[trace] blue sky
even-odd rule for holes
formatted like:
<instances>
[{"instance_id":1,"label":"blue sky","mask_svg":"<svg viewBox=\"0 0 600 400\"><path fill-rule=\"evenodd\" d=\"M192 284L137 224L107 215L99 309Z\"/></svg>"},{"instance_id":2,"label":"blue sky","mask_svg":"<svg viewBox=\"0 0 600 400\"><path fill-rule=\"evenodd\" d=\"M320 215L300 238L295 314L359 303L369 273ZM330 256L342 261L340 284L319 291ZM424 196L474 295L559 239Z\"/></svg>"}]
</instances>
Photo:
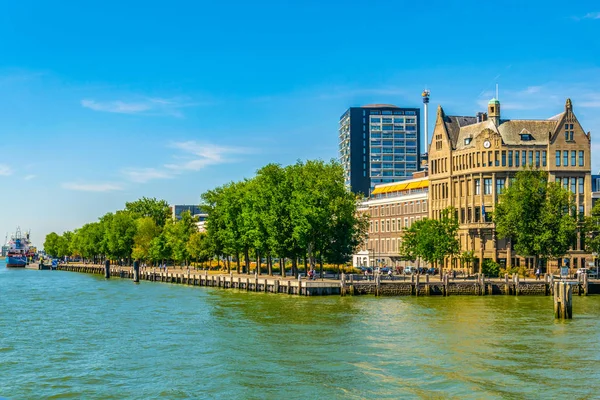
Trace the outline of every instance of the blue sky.
<instances>
[{"instance_id":1,"label":"blue sky","mask_svg":"<svg viewBox=\"0 0 600 400\"><path fill-rule=\"evenodd\" d=\"M460 6L448 1L289 1L219 2L189 1L22 1L0 3L0 234L30 228L35 245L41 245L47 232L72 230L141 196L160 197L171 203L198 203L202 192L226 182L252 176L257 169L270 162L288 164L300 159L337 157L337 122L346 107L378 102L421 107L420 92L426 87L431 90L431 122L440 103L448 114L471 115L484 110L497 82L505 118L547 118L562 111L566 97L572 97L575 113L594 139L600 135L600 8L598 2L510 1L496 2L462 1ZM600 139L593 141L593 172L600 170Z\"/></svg>"}]
</instances>

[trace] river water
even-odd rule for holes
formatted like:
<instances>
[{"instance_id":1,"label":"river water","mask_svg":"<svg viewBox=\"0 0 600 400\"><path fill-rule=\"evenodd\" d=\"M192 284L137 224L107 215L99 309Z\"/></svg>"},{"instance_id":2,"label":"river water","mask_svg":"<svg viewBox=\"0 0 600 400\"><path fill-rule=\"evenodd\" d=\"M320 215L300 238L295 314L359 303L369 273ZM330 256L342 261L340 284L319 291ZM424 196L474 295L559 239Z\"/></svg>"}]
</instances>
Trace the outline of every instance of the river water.
<instances>
[{"instance_id":1,"label":"river water","mask_svg":"<svg viewBox=\"0 0 600 400\"><path fill-rule=\"evenodd\" d=\"M431 398L486 399L559 398L588 399L600 397L600 297L574 297L574 319L567 322L553 319L551 297L408 297L388 298L337 296L311 298L144 282L137 285L128 280L113 279L106 281L99 276L55 271L8 270L0 264L0 397L15 399L61 398L103 399L199 398L234 399L392 399Z\"/></svg>"}]
</instances>

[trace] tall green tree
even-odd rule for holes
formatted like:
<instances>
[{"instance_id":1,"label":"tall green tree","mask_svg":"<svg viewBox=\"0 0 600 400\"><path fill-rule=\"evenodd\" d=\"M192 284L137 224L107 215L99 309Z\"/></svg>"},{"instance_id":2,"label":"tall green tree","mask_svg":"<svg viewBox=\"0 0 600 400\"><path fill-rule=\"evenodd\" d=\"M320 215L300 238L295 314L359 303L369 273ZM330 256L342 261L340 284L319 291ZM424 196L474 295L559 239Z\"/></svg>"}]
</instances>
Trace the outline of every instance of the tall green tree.
<instances>
[{"instance_id":1,"label":"tall green tree","mask_svg":"<svg viewBox=\"0 0 600 400\"><path fill-rule=\"evenodd\" d=\"M189 260L189 254L187 249L187 245L192 234L197 231L194 218L193 218L188 210L182 213L180 220L170 222L165 226L164 235L169 248L171 249L171 258L177 263Z\"/></svg>"},{"instance_id":2,"label":"tall green tree","mask_svg":"<svg viewBox=\"0 0 600 400\"><path fill-rule=\"evenodd\" d=\"M135 259L146 260L150 260L150 248L152 240L161 234L161 227L156 224L155 220L151 217L141 217L136 220L136 231L133 238L134 246L132 253L132 257Z\"/></svg>"},{"instance_id":3,"label":"tall green tree","mask_svg":"<svg viewBox=\"0 0 600 400\"><path fill-rule=\"evenodd\" d=\"M577 221L574 215L575 209L573 195L567 190L555 183L548 182L548 172L532 169L527 169L518 172L515 178L500 197L493 216L498 237L509 239L513 244L516 253L522 256L533 257L537 260L556 259L565 255L573 244L577 235Z\"/></svg>"},{"instance_id":4,"label":"tall green tree","mask_svg":"<svg viewBox=\"0 0 600 400\"><path fill-rule=\"evenodd\" d=\"M455 215L454 208L449 207L442 210L440 219L423 219L415 222L407 229L403 233L399 252L402 258L410 260L415 260L419 258L429 263L443 263L445 258L458 255L460 250L460 245L457 235L459 225Z\"/></svg>"},{"instance_id":5,"label":"tall green tree","mask_svg":"<svg viewBox=\"0 0 600 400\"><path fill-rule=\"evenodd\" d=\"M584 220L585 244L586 251L596 254L596 258L600 253L600 201L597 201L591 211L591 215Z\"/></svg>"},{"instance_id":6,"label":"tall green tree","mask_svg":"<svg viewBox=\"0 0 600 400\"><path fill-rule=\"evenodd\" d=\"M169 204L164 200L159 200L155 198L150 198L142 197L142 198L132 202L126 202L125 210L130 212L135 219L145 217L152 218L157 226L163 227L171 217L171 210Z\"/></svg>"},{"instance_id":7,"label":"tall green tree","mask_svg":"<svg viewBox=\"0 0 600 400\"><path fill-rule=\"evenodd\" d=\"M126 211L117 211L112 217L108 223L106 228L105 235L107 243L107 254L114 259L126 259L128 262L131 258L134 242L134 238L137 228L136 223L131 213Z\"/></svg>"}]
</instances>

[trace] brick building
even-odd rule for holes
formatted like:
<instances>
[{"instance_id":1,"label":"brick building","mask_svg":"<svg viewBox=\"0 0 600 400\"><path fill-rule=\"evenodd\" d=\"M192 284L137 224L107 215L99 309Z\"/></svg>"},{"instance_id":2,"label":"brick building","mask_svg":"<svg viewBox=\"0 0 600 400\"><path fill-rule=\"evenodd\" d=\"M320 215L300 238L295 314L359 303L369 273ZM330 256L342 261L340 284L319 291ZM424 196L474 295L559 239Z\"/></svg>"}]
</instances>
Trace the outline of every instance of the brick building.
<instances>
[{"instance_id":1,"label":"brick building","mask_svg":"<svg viewBox=\"0 0 600 400\"><path fill-rule=\"evenodd\" d=\"M376 185L370 198L362 203L358 212L368 213L370 217L368 233L368 237L353 258L353 263L355 267L366 266L373 267L394 266L405 266L405 262L400 260L399 251L401 233L403 229L410 227L413 222L428 217L428 203L429 181L424 171L413 174L413 179L399 182Z\"/></svg>"}]
</instances>

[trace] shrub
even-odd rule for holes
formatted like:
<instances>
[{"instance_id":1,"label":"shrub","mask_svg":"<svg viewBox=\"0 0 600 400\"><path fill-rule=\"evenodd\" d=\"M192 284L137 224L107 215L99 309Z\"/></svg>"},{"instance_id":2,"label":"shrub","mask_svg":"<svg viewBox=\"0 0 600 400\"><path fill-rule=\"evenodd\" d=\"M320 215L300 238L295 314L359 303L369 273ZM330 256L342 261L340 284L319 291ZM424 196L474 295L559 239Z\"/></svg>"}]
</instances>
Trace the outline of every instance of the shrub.
<instances>
[{"instance_id":1,"label":"shrub","mask_svg":"<svg viewBox=\"0 0 600 400\"><path fill-rule=\"evenodd\" d=\"M482 270L483 274L489 276L498 277L500 273L500 269L499 264L490 259L485 259L482 265Z\"/></svg>"}]
</instances>

